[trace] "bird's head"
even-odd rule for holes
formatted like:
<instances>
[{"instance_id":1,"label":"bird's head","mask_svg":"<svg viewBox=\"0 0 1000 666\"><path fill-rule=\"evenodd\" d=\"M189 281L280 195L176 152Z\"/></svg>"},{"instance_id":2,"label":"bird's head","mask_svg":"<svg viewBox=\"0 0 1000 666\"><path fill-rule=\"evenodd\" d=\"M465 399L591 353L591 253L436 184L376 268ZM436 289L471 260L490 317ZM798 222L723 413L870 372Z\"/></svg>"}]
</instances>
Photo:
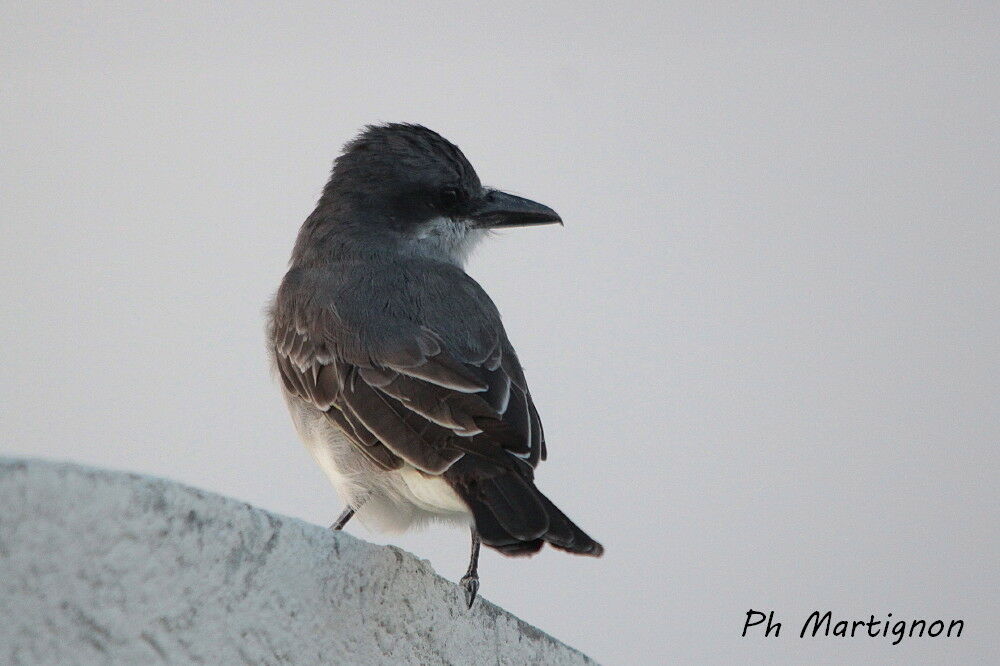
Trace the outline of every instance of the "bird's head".
<instances>
[{"instance_id":1,"label":"bird's head","mask_svg":"<svg viewBox=\"0 0 1000 666\"><path fill-rule=\"evenodd\" d=\"M369 126L346 146L336 161L321 202L349 212L356 229L384 236L388 233L406 240L406 246L429 255L441 254L461 264L475 242L487 229L561 223L559 215L549 207L527 199L483 186L474 169L459 148L435 132L420 125L395 123Z\"/></svg>"}]
</instances>

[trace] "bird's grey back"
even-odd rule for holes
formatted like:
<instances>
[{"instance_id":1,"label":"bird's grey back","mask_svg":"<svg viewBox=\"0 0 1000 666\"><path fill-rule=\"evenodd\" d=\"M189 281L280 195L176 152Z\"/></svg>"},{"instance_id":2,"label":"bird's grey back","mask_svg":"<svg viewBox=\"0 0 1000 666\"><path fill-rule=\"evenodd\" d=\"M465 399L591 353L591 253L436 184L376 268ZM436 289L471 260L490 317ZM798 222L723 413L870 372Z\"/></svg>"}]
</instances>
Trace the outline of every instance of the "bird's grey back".
<instances>
[{"instance_id":1,"label":"bird's grey back","mask_svg":"<svg viewBox=\"0 0 1000 666\"><path fill-rule=\"evenodd\" d=\"M336 355L351 363L369 365L372 358L384 358L412 346L423 328L429 329L442 339L449 352L463 362L479 363L498 349L513 356L496 306L479 284L459 268L450 264L421 259L380 257L373 260L350 259L329 262L324 266L290 269L276 296L271 318L275 325L289 323L312 340L334 347Z\"/></svg>"}]
</instances>

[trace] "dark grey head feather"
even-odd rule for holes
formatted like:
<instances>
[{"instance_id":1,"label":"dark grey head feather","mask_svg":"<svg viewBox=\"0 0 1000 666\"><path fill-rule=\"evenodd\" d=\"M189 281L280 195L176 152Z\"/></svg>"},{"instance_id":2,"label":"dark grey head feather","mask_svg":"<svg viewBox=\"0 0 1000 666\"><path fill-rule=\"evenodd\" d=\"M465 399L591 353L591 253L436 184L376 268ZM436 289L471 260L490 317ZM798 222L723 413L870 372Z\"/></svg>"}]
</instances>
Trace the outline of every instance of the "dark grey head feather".
<instances>
[{"instance_id":1,"label":"dark grey head feather","mask_svg":"<svg viewBox=\"0 0 1000 666\"><path fill-rule=\"evenodd\" d=\"M324 198L338 199L347 196L367 196L373 193L380 196L392 189L399 192L448 185L464 189L468 195L478 193L482 186L474 169L458 147L437 133L423 126L414 124L389 123L382 125L371 125L344 146L343 152L335 161L330 180L324 189Z\"/></svg>"},{"instance_id":2,"label":"dark grey head feather","mask_svg":"<svg viewBox=\"0 0 1000 666\"><path fill-rule=\"evenodd\" d=\"M483 195L483 188L475 171L459 148L433 131L419 125L396 123L369 127L344 146L344 151L335 161L330 178L314 211L303 225L292 255L292 266L313 264L350 251L376 251L413 232L419 225L437 217L463 217L471 203Z\"/></svg>"}]
</instances>

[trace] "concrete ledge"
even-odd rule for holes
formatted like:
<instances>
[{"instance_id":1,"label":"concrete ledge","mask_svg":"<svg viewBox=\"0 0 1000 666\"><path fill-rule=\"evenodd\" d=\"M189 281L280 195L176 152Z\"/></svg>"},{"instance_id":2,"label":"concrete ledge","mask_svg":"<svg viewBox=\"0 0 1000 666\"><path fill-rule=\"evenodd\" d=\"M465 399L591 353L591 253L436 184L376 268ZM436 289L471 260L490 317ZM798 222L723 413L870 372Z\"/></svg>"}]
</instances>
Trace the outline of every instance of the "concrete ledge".
<instances>
[{"instance_id":1,"label":"concrete ledge","mask_svg":"<svg viewBox=\"0 0 1000 666\"><path fill-rule=\"evenodd\" d=\"M458 587L434 574L428 564L396 548L380 546L169 481L135 475L32 460L0 459L0 664L150 663L357 664L387 663L426 664L591 664L590 659L482 599L467 612Z\"/></svg>"}]
</instances>

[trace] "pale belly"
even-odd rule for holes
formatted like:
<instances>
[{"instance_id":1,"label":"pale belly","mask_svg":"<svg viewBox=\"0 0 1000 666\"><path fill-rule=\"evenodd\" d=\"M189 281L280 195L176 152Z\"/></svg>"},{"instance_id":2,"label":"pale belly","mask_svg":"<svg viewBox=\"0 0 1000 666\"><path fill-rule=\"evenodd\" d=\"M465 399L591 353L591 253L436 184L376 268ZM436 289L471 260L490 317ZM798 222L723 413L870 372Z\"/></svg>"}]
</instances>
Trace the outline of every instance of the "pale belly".
<instances>
[{"instance_id":1,"label":"pale belly","mask_svg":"<svg viewBox=\"0 0 1000 666\"><path fill-rule=\"evenodd\" d=\"M412 467L405 467L395 473L399 475L412 502L424 510L434 513L449 513L470 514L468 507L448 483L439 477L429 476Z\"/></svg>"},{"instance_id":2,"label":"pale belly","mask_svg":"<svg viewBox=\"0 0 1000 666\"><path fill-rule=\"evenodd\" d=\"M398 532L415 525L432 521L443 521L469 525L472 519L471 512L466 504L444 479L423 473L409 465L393 471L386 471L377 467L348 440L339 429L318 411L293 398L287 401L298 432L312 455L345 503L355 507L362 505L357 514L360 521L379 531Z\"/></svg>"}]
</instances>

